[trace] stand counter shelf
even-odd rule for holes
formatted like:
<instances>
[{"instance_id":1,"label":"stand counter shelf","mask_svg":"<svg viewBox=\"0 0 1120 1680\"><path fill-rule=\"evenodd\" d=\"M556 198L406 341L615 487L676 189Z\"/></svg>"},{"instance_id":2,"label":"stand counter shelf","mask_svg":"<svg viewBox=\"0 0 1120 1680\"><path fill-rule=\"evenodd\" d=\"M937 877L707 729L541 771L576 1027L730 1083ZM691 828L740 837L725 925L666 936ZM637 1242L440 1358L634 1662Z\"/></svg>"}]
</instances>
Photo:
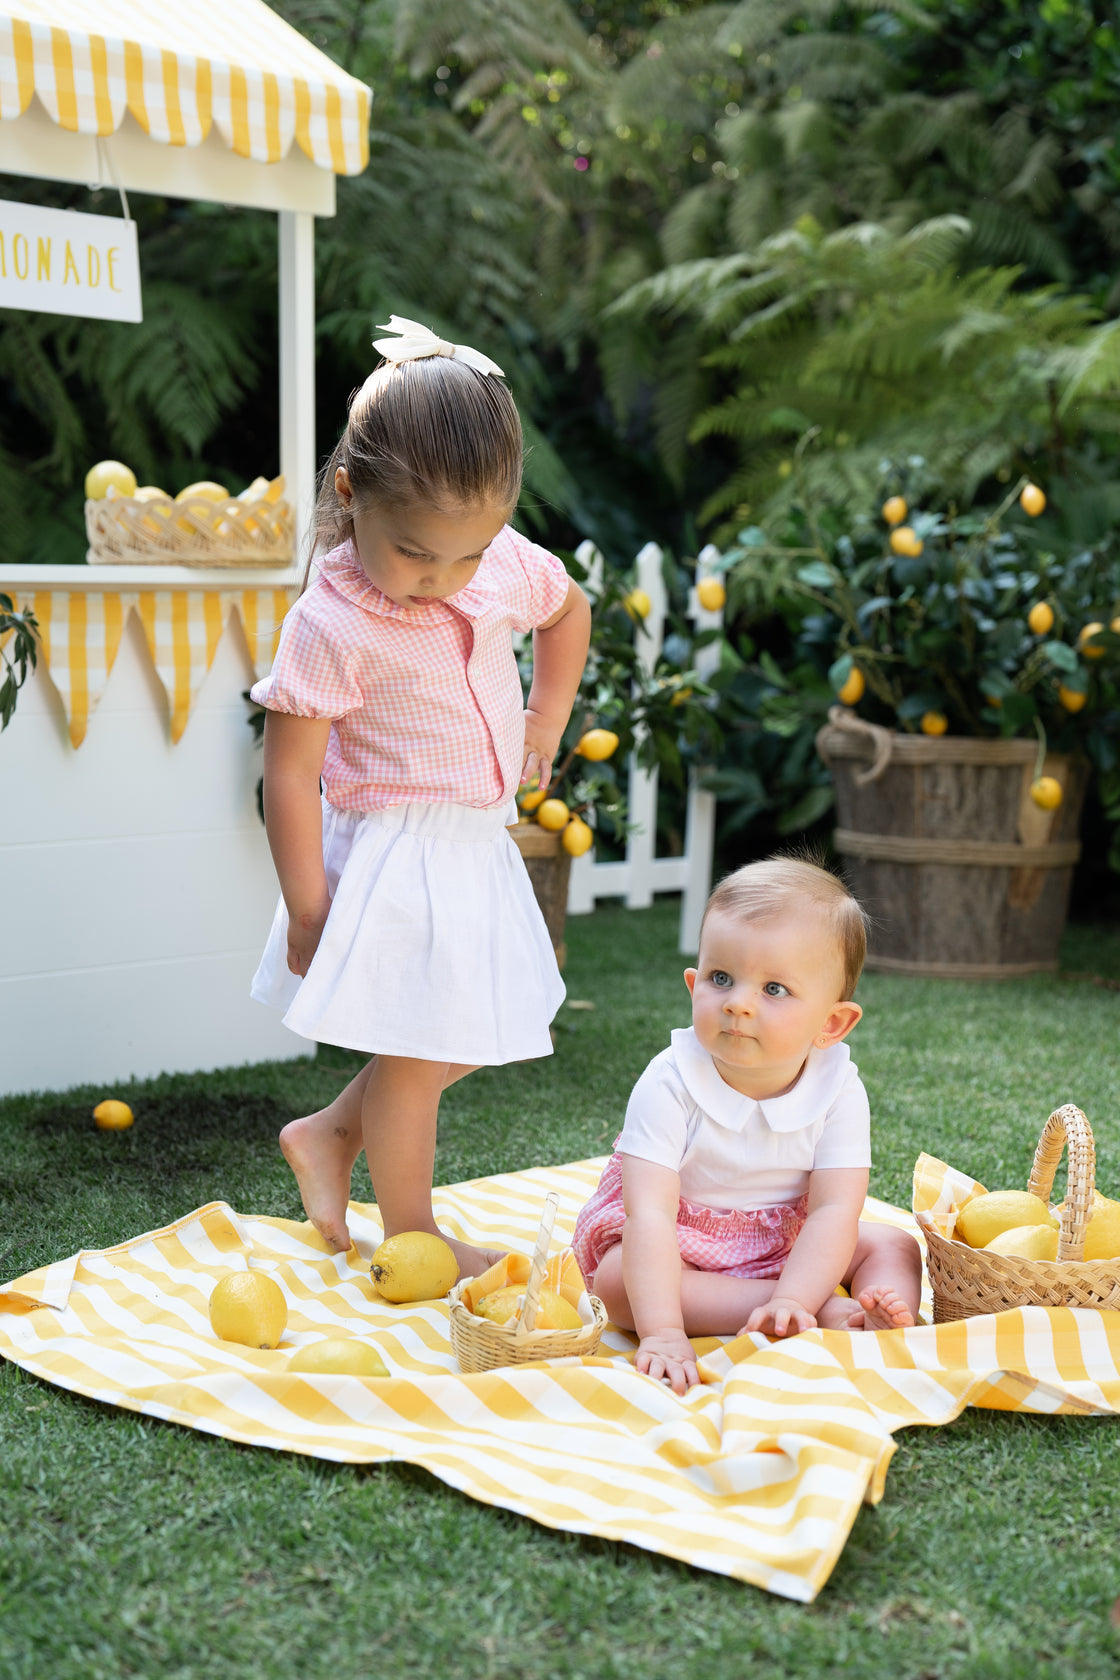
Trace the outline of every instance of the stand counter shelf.
<instances>
[{"instance_id":1,"label":"stand counter shelf","mask_svg":"<svg viewBox=\"0 0 1120 1680\"><path fill-rule=\"evenodd\" d=\"M0 591L36 611L43 634L38 668L20 693L15 716L0 738L0 876L4 881L5 937L0 954L0 1092L54 1089L308 1054L312 1047L282 1027L278 1015L249 1000L248 986L274 911L277 883L254 799L260 764L243 692L270 667L280 623L299 585L292 571L124 567L0 566Z\"/></svg>"}]
</instances>

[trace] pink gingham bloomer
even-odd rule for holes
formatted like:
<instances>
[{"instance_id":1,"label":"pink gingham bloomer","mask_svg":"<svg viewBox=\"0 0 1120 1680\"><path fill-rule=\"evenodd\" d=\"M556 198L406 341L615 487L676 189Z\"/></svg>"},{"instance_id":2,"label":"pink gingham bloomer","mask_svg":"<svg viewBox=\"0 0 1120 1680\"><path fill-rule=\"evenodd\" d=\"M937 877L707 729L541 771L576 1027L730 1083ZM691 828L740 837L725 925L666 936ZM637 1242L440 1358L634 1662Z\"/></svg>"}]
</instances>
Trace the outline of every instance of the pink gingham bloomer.
<instances>
[{"instance_id":1,"label":"pink gingham bloomer","mask_svg":"<svg viewBox=\"0 0 1120 1680\"><path fill-rule=\"evenodd\" d=\"M682 1259L701 1269L754 1278L778 1277L806 1216L809 1179L813 1170L870 1166L870 1119L867 1097L846 1044L811 1050L797 1083L778 1096L756 1100L733 1089L723 1079L691 1028L674 1030L670 1047L654 1058L636 1084L629 1101L625 1123L599 1185L577 1219L572 1248L589 1284L605 1252L621 1239L625 1218L622 1195L622 1155L631 1155L675 1171L679 1177L678 1243Z\"/></svg>"},{"instance_id":2,"label":"pink gingham bloomer","mask_svg":"<svg viewBox=\"0 0 1120 1680\"><path fill-rule=\"evenodd\" d=\"M318 575L287 615L272 673L252 688L252 699L269 709L333 721L323 769L324 796L337 809L371 811L406 802L453 801L481 809L509 801L518 787L524 751L523 700L510 632L526 632L550 619L564 603L570 581L560 560L506 525L489 546L472 581L449 600L411 609L389 600L367 576L350 541L318 560Z\"/></svg>"},{"instance_id":3,"label":"pink gingham bloomer","mask_svg":"<svg viewBox=\"0 0 1120 1680\"><path fill-rule=\"evenodd\" d=\"M555 956L523 862L506 828L525 752L523 699L511 636L552 618L566 600L569 580L559 560L506 527L488 548L471 583L449 600L414 609L392 603L367 577L351 543L320 560L318 577L288 614L272 675L251 691L258 702L274 710L332 720L323 771L323 858L332 905L318 947L303 979L287 971L287 914L282 897L251 990L255 999L285 1011L284 1023L305 1038L373 1053L471 1065L493 1065L550 1054L549 1023L565 995Z\"/></svg>"}]
</instances>

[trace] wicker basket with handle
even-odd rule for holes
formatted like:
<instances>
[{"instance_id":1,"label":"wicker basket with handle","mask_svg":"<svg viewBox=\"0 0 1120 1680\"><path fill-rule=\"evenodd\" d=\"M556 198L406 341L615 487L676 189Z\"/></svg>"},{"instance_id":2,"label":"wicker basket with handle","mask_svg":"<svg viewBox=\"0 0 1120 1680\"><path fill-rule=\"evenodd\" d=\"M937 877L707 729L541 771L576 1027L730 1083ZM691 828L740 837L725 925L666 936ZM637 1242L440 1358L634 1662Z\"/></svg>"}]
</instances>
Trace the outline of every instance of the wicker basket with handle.
<instances>
[{"instance_id":1,"label":"wicker basket with handle","mask_svg":"<svg viewBox=\"0 0 1120 1680\"><path fill-rule=\"evenodd\" d=\"M593 1320L570 1330L534 1329L553 1225L558 1205L556 1195L548 1194L519 1314L501 1326L470 1311L461 1296L469 1280L461 1280L450 1293L450 1336L452 1348L463 1372L479 1372L548 1359L594 1354L607 1320L606 1308L597 1297L589 1296Z\"/></svg>"},{"instance_id":2,"label":"wicker basket with handle","mask_svg":"<svg viewBox=\"0 0 1120 1680\"><path fill-rule=\"evenodd\" d=\"M229 498L217 503L205 497L190 497L180 501L165 497L147 499L115 497L85 502L89 564L189 565L194 567L277 566L291 562L295 549L295 512L289 501Z\"/></svg>"},{"instance_id":3,"label":"wicker basket with handle","mask_svg":"<svg viewBox=\"0 0 1120 1680\"><path fill-rule=\"evenodd\" d=\"M1049 1204L1054 1176L1064 1148L1068 1148L1067 1189L1062 1215L1057 1259L1052 1263L996 1254L926 1230L927 1262L933 1293L935 1322L944 1322L1031 1305L1120 1310L1120 1258L1087 1262L1082 1258L1085 1230L1092 1211L1096 1146L1089 1123L1081 1110L1071 1103L1051 1113L1037 1145L1028 1190Z\"/></svg>"}]
</instances>

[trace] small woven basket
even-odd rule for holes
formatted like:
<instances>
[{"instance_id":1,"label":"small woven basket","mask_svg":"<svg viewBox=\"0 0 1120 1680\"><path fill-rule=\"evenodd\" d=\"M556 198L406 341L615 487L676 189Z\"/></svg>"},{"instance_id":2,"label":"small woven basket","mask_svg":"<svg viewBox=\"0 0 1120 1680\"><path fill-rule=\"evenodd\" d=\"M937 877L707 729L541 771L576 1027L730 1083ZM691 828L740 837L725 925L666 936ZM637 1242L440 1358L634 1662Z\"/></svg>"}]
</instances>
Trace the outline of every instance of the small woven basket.
<instances>
[{"instance_id":1,"label":"small woven basket","mask_svg":"<svg viewBox=\"0 0 1120 1680\"><path fill-rule=\"evenodd\" d=\"M89 564L124 564L210 566L275 566L290 563L295 551L295 514L288 501L241 501L233 497L219 503L198 496L175 502L169 498L112 497L85 502Z\"/></svg>"},{"instance_id":2,"label":"small woven basket","mask_svg":"<svg viewBox=\"0 0 1120 1680\"><path fill-rule=\"evenodd\" d=\"M1036 1150L1028 1190L1049 1204L1055 1172L1064 1148L1068 1148L1067 1190L1062 1215L1057 1259L1051 1263L995 1254L927 1230L927 1264L933 1292L935 1324L1032 1305L1120 1310L1120 1258L1090 1262L1082 1259L1085 1229L1091 1214L1094 1187L1095 1147L1092 1131L1083 1112L1071 1103L1053 1112L1047 1122Z\"/></svg>"},{"instance_id":3,"label":"small woven basket","mask_svg":"<svg viewBox=\"0 0 1120 1680\"><path fill-rule=\"evenodd\" d=\"M594 1354L608 1319L605 1307L597 1297L589 1296L593 1316L592 1322L570 1330L533 1329L557 1205L556 1197L551 1192L547 1200L519 1315L501 1326L471 1312L460 1297L469 1279L461 1280L450 1293L450 1341L462 1371L470 1373L545 1360Z\"/></svg>"}]
</instances>

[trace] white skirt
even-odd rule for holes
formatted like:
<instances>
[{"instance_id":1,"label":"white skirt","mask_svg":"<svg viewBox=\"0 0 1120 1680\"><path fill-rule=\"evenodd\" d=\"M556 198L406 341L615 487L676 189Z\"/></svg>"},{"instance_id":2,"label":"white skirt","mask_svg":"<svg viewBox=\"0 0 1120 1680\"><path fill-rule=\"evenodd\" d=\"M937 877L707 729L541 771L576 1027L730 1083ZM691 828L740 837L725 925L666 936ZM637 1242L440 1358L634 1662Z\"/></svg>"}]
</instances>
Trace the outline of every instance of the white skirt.
<instances>
[{"instance_id":1,"label":"white skirt","mask_svg":"<svg viewBox=\"0 0 1120 1680\"><path fill-rule=\"evenodd\" d=\"M284 1024L305 1038L366 1052L477 1065L494 1065L551 1054L549 1025L565 994L552 946L521 857L506 828L511 807L477 809L450 803L412 803L374 812L343 812L323 802L323 846L331 909L315 956L302 980L287 969L287 913L282 897L250 993L258 1001L285 1010Z\"/></svg>"}]
</instances>

